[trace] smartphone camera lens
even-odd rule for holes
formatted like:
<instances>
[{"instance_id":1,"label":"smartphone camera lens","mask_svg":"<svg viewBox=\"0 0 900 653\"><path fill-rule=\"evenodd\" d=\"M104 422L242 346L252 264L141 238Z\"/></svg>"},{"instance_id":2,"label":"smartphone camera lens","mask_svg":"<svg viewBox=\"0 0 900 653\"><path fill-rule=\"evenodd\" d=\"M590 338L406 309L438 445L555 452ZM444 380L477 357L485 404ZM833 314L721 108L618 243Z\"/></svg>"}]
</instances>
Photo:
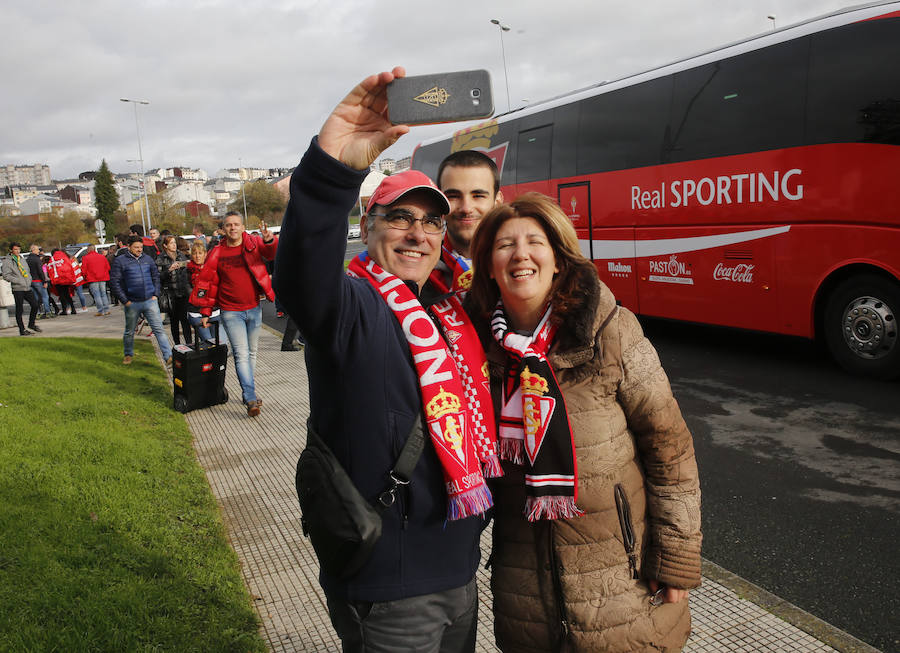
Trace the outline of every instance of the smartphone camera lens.
<instances>
[{"instance_id":1,"label":"smartphone camera lens","mask_svg":"<svg viewBox=\"0 0 900 653\"><path fill-rule=\"evenodd\" d=\"M481 97L481 90L477 88L473 88L475 89L471 89L471 97L476 99Z\"/></svg>"}]
</instances>

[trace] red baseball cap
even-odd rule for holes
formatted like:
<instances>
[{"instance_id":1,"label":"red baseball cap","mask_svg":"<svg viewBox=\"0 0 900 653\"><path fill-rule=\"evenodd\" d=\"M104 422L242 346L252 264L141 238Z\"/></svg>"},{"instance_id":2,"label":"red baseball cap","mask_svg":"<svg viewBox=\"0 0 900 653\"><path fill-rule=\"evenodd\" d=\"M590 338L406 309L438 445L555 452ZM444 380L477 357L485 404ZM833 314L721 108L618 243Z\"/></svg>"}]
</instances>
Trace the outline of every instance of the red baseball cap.
<instances>
[{"instance_id":1,"label":"red baseball cap","mask_svg":"<svg viewBox=\"0 0 900 653\"><path fill-rule=\"evenodd\" d=\"M440 201L442 215L447 215L450 211L449 201L428 176L418 170L407 170L402 172L390 175L383 180L370 198L366 206L366 214L370 211L373 206L378 205L387 206L397 201L404 195L415 190L428 190Z\"/></svg>"}]
</instances>

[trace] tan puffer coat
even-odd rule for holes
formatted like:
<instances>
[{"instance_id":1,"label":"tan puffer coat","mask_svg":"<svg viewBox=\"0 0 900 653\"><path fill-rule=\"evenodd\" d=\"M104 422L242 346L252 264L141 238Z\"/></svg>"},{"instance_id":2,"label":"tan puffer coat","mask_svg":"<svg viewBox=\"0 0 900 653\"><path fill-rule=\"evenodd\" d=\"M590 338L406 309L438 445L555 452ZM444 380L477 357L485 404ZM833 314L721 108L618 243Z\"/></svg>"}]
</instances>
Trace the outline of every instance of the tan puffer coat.
<instances>
[{"instance_id":1,"label":"tan puffer coat","mask_svg":"<svg viewBox=\"0 0 900 653\"><path fill-rule=\"evenodd\" d=\"M656 354L632 312L617 306L610 290L599 279L587 307L562 325L549 357L565 399L576 446L579 507L587 513L575 519L528 523L523 516L525 501L523 467L504 462L505 475L491 484L495 502L491 585L493 589L496 639L504 653L566 651L621 652L681 650L691 630L687 601L651 607L646 580L654 579L676 588L689 589L700 585L700 488L692 440ZM498 390L507 358L496 342L488 351L493 389ZM627 531L633 531L634 546L630 562Z\"/></svg>"}]
</instances>

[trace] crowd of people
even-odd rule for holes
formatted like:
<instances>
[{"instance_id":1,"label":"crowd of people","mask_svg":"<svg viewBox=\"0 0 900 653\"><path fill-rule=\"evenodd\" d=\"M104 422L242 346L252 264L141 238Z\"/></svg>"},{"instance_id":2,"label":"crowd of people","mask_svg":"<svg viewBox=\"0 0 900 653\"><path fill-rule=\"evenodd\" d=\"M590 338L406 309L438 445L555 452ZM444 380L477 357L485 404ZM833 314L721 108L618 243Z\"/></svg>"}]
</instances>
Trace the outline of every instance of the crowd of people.
<instances>
[{"instance_id":1,"label":"crowd of people","mask_svg":"<svg viewBox=\"0 0 900 653\"><path fill-rule=\"evenodd\" d=\"M385 86L405 72L399 68L364 79L331 113L292 175L288 207L278 237L262 222L258 235L247 233L240 213L227 214L217 241L199 234L188 248L170 233L144 233L136 224L106 260L94 251L84 255L79 271L64 252L55 250L47 263L22 258L17 244L3 264L3 276L13 284L19 331L40 330L33 317L49 311L47 285L71 312L76 289L87 282L100 315L109 315L105 283L125 309L124 362L132 362L134 326L142 315L154 332L165 360L171 361L171 346L161 324L160 300L169 316L172 341L190 343L192 326L204 340L217 320L230 344L247 414L258 417L263 403L254 385L263 295L303 334L309 389L309 428L318 433L364 498L376 501L408 436L423 432L426 444L413 473L381 515L383 528L368 560L350 576L319 570L330 618L345 651L431 651L471 653L475 648L478 607L475 573L480 560L479 535L492 518L491 582L496 642L502 651L681 651L690 632L689 591L700 585L700 486L692 439L658 358L634 315L620 305L580 250L572 223L552 198L532 192L506 202L494 160L478 151L454 152L440 165L435 181L415 170L387 176L369 199L359 226L367 249L344 266L348 216L372 161L410 129L388 121ZM24 302L32 304L28 327L21 322Z\"/></svg>"}]
</instances>

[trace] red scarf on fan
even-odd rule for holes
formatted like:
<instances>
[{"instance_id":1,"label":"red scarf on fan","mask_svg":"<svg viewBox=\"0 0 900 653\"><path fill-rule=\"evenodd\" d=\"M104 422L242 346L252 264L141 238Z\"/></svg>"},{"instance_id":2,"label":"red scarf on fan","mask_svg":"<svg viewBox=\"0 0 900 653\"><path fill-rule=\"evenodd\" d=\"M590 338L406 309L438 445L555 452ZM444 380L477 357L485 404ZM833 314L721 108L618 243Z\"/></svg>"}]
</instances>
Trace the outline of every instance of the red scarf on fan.
<instances>
[{"instance_id":1,"label":"red scarf on fan","mask_svg":"<svg viewBox=\"0 0 900 653\"><path fill-rule=\"evenodd\" d=\"M441 293L454 292L462 299L471 287L473 273L471 267L471 261L464 257L449 246L445 240L441 250L441 257L438 264L431 274L429 280ZM451 278L451 285L447 285L444 274L445 270Z\"/></svg>"},{"instance_id":2,"label":"red scarf on fan","mask_svg":"<svg viewBox=\"0 0 900 653\"><path fill-rule=\"evenodd\" d=\"M532 334L523 335L509 329L503 303L499 301L492 318L491 327L495 339L507 352L507 369L503 385L500 431L501 458L525 466L526 500L525 512L528 520L571 518L584 514L577 506L577 466L574 442L563 396L546 355L557 329L549 320L552 308L548 308Z\"/></svg>"},{"instance_id":3,"label":"red scarf on fan","mask_svg":"<svg viewBox=\"0 0 900 653\"><path fill-rule=\"evenodd\" d=\"M382 269L364 252L349 262L348 273L369 282L379 293L393 312L407 339L419 380L427 430L442 466L448 497L448 519L455 520L482 513L492 506L492 498L483 478L502 475L497 456L491 398L487 381L487 364L476 333L458 298L454 294L431 307L443 334L406 283L394 275Z\"/></svg>"}]
</instances>

